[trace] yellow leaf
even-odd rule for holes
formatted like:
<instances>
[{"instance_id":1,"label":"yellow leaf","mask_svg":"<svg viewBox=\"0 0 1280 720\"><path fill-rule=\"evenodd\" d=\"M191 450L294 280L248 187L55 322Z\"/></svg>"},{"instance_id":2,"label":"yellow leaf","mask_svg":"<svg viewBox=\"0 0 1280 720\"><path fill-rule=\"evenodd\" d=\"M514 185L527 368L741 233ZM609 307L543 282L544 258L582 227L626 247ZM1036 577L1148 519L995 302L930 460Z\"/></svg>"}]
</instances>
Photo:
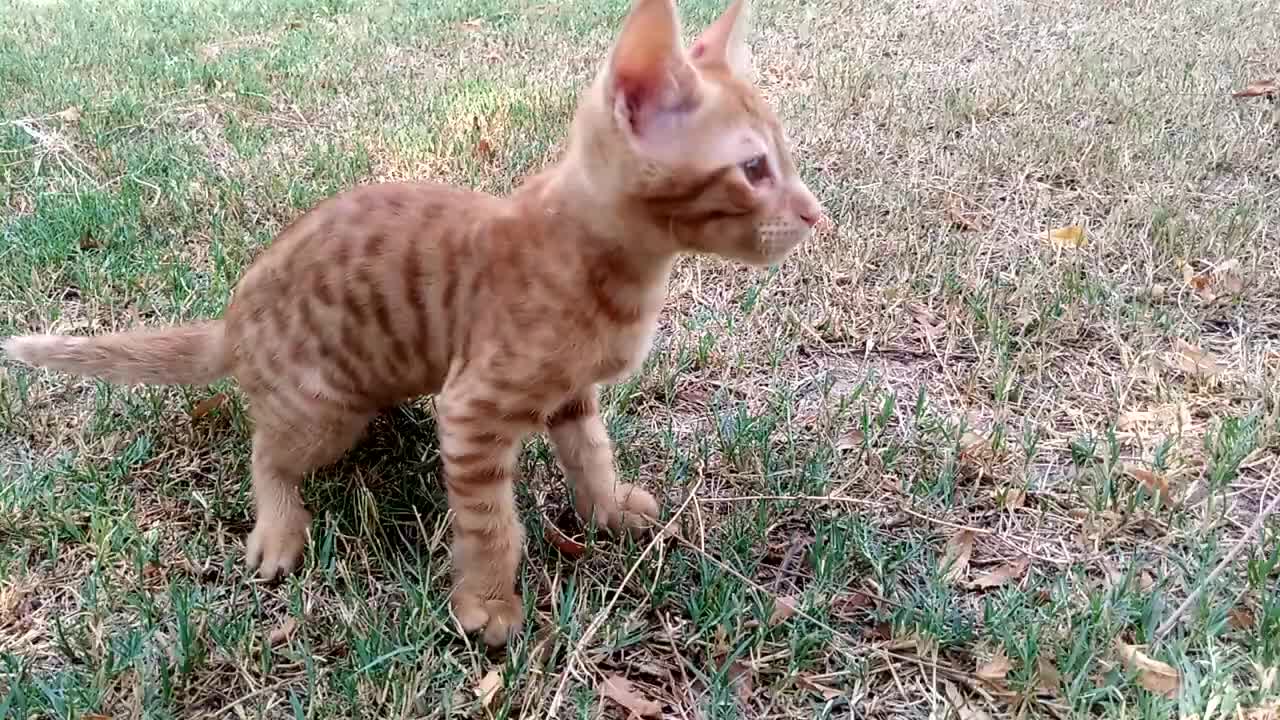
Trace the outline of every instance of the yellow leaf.
<instances>
[{"instance_id":1,"label":"yellow leaf","mask_svg":"<svg viewBox=\"0 0 1280 720\"><path fill-rule=\"evenodd\" d=\"M1116 648L1126 667L1137 674L1137 683L1148 691L1171 698L1177 691L1180 685L1180 676L1176 669L1166 663L1154 659L1142 652L1139 646L1127 644L1117 638Z\"/></svg>"},{"instance_id":2,"label":"yellow leaf","mask_svg":"<svg viewBox=\"0 0 1280 720\"><path fill-rule=\"evenodd\" d=\"M1062 248L1080 248L1088 245L1088 239L1086 238L1084 228L1079 225L1072 225L1063 227L1051 229L1047 231L1047 238L1051 245Z\"/></svg>"}]
</instances>

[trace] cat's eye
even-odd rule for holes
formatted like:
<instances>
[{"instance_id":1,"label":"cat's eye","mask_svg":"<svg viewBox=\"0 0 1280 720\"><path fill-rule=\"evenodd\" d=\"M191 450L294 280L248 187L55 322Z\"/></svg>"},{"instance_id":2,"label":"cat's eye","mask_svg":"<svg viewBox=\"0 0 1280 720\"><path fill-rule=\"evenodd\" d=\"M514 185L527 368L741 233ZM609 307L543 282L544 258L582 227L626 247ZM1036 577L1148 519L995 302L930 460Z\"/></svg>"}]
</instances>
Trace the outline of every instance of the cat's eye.
<instances>
[{"instance_id":1,"label":"cat's eye","mask_svg":"<svg viewBox=\"0 0 1280 720\"><path fill-rule=\"evenodd\" d=\"M742 170L747 181L753 185L757 185L770 178L770 172L768 162L766 156L762 154L754 157L740 164Z\"/></svg>"}]
</instances>

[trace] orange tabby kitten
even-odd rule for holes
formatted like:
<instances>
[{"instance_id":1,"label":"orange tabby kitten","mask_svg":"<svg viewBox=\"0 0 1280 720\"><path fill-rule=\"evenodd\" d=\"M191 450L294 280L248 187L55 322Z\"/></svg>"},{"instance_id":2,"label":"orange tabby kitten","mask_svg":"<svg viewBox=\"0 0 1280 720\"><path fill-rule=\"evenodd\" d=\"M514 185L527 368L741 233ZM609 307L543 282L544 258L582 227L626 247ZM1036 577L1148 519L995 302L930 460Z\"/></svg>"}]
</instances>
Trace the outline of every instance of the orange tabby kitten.
<instances>
[{"instance_id":1,"label":"orange tabby kitten","mask_svg":"<svg viewBox=\"0 0 1280 720\"><path fill-rule=\"evenodd\" d=\"M647 353L674 260L680 252L712 253L758 266L780 260L811 234L821 207L797 175L779 121L747 79L745 0L738 0L686 50L672 0L636 0L606 63L580 100L565 157L504 199L439 185L390 183L355 188L320 203L285 229L246 272L221 320L90 337L36 335L8 339L7 354L31 364L127 383L207 383L232 374L246 395L254 426L252 468L257 523L247 540L247 563L267 579L297 568L312 519L298 490L304 474L341 457L379 410L416 395L435 394L448 503L453 511L454 610L462 627L499 646L522 626L522 604L514 589L524 536L512 497L519 449L526 434L546 428L582 516L612 530L638 530L658 519L659 506L650 492L616 480L612 448L597 406L597 385L633 372Z\"/></svg>"}]
</instances>

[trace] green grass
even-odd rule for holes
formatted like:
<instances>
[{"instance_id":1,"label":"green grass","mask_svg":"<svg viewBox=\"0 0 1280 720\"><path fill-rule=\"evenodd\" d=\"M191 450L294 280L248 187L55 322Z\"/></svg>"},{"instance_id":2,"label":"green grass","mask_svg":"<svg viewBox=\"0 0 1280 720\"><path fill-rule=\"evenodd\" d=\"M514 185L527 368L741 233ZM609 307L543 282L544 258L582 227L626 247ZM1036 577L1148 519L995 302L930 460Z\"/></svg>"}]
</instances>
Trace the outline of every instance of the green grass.
<instances>
[{"instance_id":1,"label":"green grass","mask_svg":"<svg viewBox=\"0 0 1280 720\"><path fill-rule=\"evenodd\" d=\"M545 439L528 443L520 498L531 535L522 580L530 618L527 635L504 653L488 653L457 633L448 610L447 524L429 401L407 405L380 418L361 447L306 486L316 517L304 571L277 585L257 584L241 565L249 518L248 423L236 388L123 388L5 365L0 374L0 717L548 717L626 717L599 694L603 677L620 674L675 718L888 717L1266 717L1280 702L1280 526L1257 515L1280 491L1280 164L1276 102L1231 99L1231 91L1279 72L1280 29L1265 3L876 3L761 3L753 45L761 85L784 117L802 170L833 222L786 264L758 273L707 258L680 263L656 348L639 375L608 390L605 403L624 478L655 490L680 533L657 544L596 540L575 522ZM559 152L577 92L589 79L627 8L622 0L387 2L79 2L0 0L0 336L40 329L84 333L219 314L244 268L283 226L318 199L362 181L426 177L504 193ZM1118 640L1173 668L1178 689L1166 698L1123 662ZM564 555L543 531L551 523L587 542L583 557ZM1085 227L1085 248L1055 247L1045 231L1075 223ZM690 31L718 13L719 1L681 2ZM1027 569L989 588L978 580L1022 561ZM484 703L474 690L493 671L503 687ZM967 564L949 565L948 547L972 539ZM220 391L228 400L198 419L190 409ZM1180 342L1209 353L1210 378Z\"/></svg>"}]
</instances>

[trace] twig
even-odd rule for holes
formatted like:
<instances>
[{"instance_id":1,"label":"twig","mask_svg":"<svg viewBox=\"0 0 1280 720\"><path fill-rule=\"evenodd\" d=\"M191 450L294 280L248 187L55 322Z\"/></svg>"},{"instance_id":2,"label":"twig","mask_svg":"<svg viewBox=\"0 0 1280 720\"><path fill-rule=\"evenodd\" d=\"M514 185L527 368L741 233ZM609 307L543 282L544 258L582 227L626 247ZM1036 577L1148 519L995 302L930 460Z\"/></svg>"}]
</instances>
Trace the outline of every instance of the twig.
<instances>
[{"instance_id":1,"label":"twig","mask_svg":"<svg viewBox=\"0 0 1280 720\"><path fill-rule=\"evenodd\" d=\"M1265 508L1261 509L1246 533L1231 549L1214 568L1204 580L1200 582L1177 608L1159 627L1154 634L1154 641L1160 641L1178 624L1181 618L1216 579L1234 560L1249 543L1249 539L1256 534L1261 536L1263 524L1268 516L1280 509L1280 492L1277 492ZM1273 468L1268 484L1280 468L1279 465Z\"/></svg>"}]
</instances>

